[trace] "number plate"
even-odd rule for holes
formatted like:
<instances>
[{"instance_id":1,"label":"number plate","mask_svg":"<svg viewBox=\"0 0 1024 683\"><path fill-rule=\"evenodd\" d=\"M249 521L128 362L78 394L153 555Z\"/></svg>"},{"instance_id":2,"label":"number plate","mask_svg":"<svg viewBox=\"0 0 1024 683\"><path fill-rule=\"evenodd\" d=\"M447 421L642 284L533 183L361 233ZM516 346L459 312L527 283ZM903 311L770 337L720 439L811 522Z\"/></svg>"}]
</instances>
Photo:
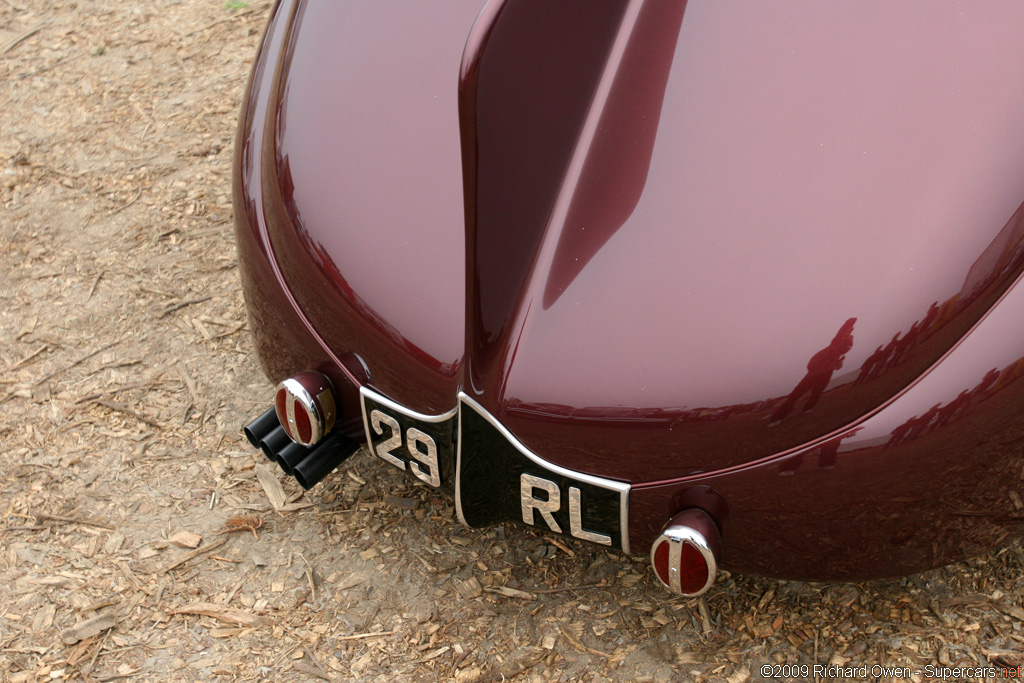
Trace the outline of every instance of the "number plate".
<instances>
[{"instance_id":1,"label":"number plate","mask_svg":"<svg viewBox=\"0 0 1024 683\"><path fill-rule=\"evenodd\" d=\"M431 486L453 491L459 520L473 528L506 521L520 522L542 529L605 545L617 547L628 553L628 484L571 471L544 460L531 452L477 403L464 394L460 394L458 408L438 416L415 413L363 386L361 393L363 416L369 450L375 455Z\"/></svg>"},{"instance_id":2,"label":"number plate","mask_svg":"<svg viewBox=\"0 0 1024 683\"><path fill-rule=\"evenodd\" d=\"M628 503L629 485L569 470L544 460L529 450L485 410L465 394L460 394L460 404L456 485L456 507L461 520L469 526L478 527L501 521L514 521L599 544L618 547L628 554Z\"/></svg>"},{"instance_id":3,"label":"number plate","mask_svg":"<svg viewBox=\"0 0 1024 683\"><path fill-rule=\"evenodd\" d=\"M394 402L371 392L364 387L361 392L363 414L368 446L370 452L400 469L411 472L416 478L433 487L454 489L454 432L456 417L456 410L437 416L420 414L409 410Z\"/></svg>"}]
</instances>

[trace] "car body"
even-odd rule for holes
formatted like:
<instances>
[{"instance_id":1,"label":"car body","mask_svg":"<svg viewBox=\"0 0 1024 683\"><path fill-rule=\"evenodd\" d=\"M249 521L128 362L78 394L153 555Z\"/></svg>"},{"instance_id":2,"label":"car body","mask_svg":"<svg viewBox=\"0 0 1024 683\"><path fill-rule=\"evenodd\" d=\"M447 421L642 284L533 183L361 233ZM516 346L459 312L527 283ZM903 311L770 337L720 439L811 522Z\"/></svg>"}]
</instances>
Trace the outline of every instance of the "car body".
<instances>
[{"instance_id":1,"label":"car body","mask_svg":"<svg viewBox=\"0 0 1024 683\"><path fill-rule=\"evenodd\" d=\"M759 2L458 0L443 4L282 0L274 8L245 97L236 152L234 201L242 280L259 359L274 383L311 371L329 378L338 415L332 431L455 497L459 520L472 526L516 521L639 554L655 550L678 515L698 511L696 547L710 564L709 586L717 565L785 579L852 580L909 573L979 554L1019 534L1022 510L1024 325L1024 60L1015 48L1024 10L1020 4Z\"/></svg>"}]
</instances>

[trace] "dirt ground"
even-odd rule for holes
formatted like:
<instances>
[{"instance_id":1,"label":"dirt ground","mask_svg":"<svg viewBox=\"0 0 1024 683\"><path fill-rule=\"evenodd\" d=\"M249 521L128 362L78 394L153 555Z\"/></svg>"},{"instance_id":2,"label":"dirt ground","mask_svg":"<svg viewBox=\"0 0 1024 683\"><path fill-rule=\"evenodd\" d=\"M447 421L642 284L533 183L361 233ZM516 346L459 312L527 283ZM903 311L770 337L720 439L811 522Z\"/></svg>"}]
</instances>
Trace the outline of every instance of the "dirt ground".
<instances>
[{"instance_id":1,"label":"dirt ground","mask_svg":"<svg viewBox=\"0 0 1024 683\"><path fill-rule=\"evenodd\" d=\"M448 681L762 681L762 665L906 666L922 671L892 678L925 681L925 666L1019 665L1024 657L1021 544L960 565L892 581L828 586L726 574L703 600L674 599L655 585L643 557L625 558L602 549L520 529L466 530L455 521L451 503L362 454L309 494L278 475L258 477L265 462L243 441L238 427L269 404L271 389L251 353L231 234L230 157L238 102L269 4L207 0L132 3L121 0L0 0L0 483L0 678L6 681ZM780 668L781 677L814 680L814 673ZM279 480L286 500L270 503Z\"/></svg>"}]
</instances>

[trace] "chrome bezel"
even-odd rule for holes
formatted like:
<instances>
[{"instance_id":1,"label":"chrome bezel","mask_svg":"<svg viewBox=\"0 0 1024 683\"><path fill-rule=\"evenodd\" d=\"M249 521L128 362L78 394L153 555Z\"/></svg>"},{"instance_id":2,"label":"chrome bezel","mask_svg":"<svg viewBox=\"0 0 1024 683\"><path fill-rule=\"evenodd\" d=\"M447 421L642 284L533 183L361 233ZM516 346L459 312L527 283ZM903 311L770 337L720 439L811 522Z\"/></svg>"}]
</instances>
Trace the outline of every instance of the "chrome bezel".
<instances>
[{"instance_id":1,"label":"chrome bezel","mask_svg":"<svg viewBox=\"0 0 1024 683\"><path fill-rule=\"evenodd\" d=\"M705 536L696 530L688 526L680 524L672 524L663 530L651 548L650 557L654 575L665 588L679 595L686 597L697 597L707 592L714 583L717 573L717 562L713 552ZM679 574L679 566L683 543L688 543L698 550L706 562L708 573L707 580L701 589L692 593L682 592ZM661 578L657 571L655 563L655 557L660 546L665 543L669 543L669 558L668 562L670 582L666 584Z\"/></svg>"},{"instance_id":2,"label":"chrome bezel","mask_svg":"<svg viewBox=\"0 0 1024 683\"><path fill-rule=\"evenodd\" d=\"M292 378L288 378L279 383L275 390L275 409L276 407L276 396L282 389L295 400L286 402L286 418L288 425L286 432L291 440L303 446L311 446L315 444L324 436L326 416L318 407L315 399L300 382ZM295 420L295 403L300 403L309 420L311 436L308 442L302 441ZM330 391L330 383L327 387Z\"/></svg>"},{"instance_id":3,"label":"chrome bezel","mask_svg":"<svg viewBox=\"0 0 1024 683\"><path fill-rule=\"evenodd\" d=\"M457 411L456 407L440 415L428 415L411 410L392 400L370 389L365 385L360 388L361 399L367 398L411 419L429 423L441 423L452 418ZM360 400L360 406L367 443L373 442L365 400Z\"/></svg>"}]
</instances>

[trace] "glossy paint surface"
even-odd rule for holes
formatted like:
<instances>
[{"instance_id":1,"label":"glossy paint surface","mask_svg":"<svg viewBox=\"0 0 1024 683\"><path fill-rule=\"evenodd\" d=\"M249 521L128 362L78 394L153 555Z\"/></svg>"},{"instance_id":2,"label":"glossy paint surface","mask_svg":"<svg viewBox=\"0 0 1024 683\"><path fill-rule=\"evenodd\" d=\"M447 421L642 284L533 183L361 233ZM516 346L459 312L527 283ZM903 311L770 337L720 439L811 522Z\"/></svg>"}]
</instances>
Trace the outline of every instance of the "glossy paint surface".
<instances>
[{"instance_id":1,"label":"glossy paint surface","mask_svg":"<svg viewBox=\"0 0 1024 683\"><path fill-rule=\"evenodd\" d=\"M1024 80L1024 66L1000 36L1012 7L962 13L937 5L927 27L915 26L916 8L895 5L879 12L792 4L792 12L718 4L686 3L610 3L585 13L564 3L490 2L473 28L462 64L458 102L462 165L456 157L455 99L444 93L457 51L454 24L468 25L473 3L423 17L317 2L296 4L288 54L280 67L274 147L265 150L268 195L281 191L268 228L286 281L314 327L332 349L361 348L378 388L417 411L450 410L460 383L529 446L581 470L638 482L729 466L798 446L866 414L912 381L967 331L1021 268L1024 131L1011 123L1024 106L1024 94L1004 84ZM831 371L808 369L812 357L832 353ZM647 450L672 456L637 457L638 428ZM464 199L466 240L459 240L458 207ZM844 350L831 344L849 320ZM352 65L324 74L321 64Z\"/></svg>"},{"instance_id":2,"label":"glossy paint surface","mask_svg":"<svg viewBox=\"0 0 1024 683\"><path fill-rule=\"evenodd\" d=\"M778 576L852 579L911 571L977 553L1016 534L1021 520L1011 494L1020 478L1023 292L1002 296L1024 268L1024 88L1024 62L1015 47L1024 7L1007 2L961 7L950 4L611 2L581 25L570 21L574 6L514 0L483 3L466 1L409 15L386 6L298 0L280 5L274 30L285 46L278 56L272 36L262 54L240 132L235 206L244 284L263 366L275 381L301 370L320 369L343 386L342 417L352 417L353 389L363 382L413 410L437 415L455 407L458 390L464 390L532 451L568 469L631 482L631 546L641 553L668 518L688 507L707 509L722 527L724 566Z\"/></svg>"},{"instance_id":3,"label":"glossy paint surface","mask_svg":"<svg viewBox=\"0 0 1024 683\"><path fill-rule=\"evenodd\" d=\"M463 353L464 270L462 181L456 91L463 44L481 4L476 0L463 0L437 6L390 2L376 3L296 2L290 12L290 34L274 87L275 121L264 149L264 188L268 200L280 206L267 212L269 235L285 281L316 330L332 349L358 349L377 380L390 388L394 396L425 412L443 412L454 405Z\"/></svg>"},{"instance_id":4,"label":"glossy paint surface","mask_svg":"<svg viewBox=\"0 0 1024 683\"><path fill-rule=\"evenodd\" d=\"M261 163L262 145L274 71L284 39L291 2L285 0L275 7L245 93L236 142L233 173L233 202L240 271L251 330L261 365L267 376L275 383L303 370L316 369L328 376L338 391L338 430L351 438L358 438L361 432L359 416L358 386L369 380L360 360L352 353L332 352L317 335L286 287L270 246L266 223L268 215L263 202Z\"/></svg>"},{"instance_id":5,"label":"glossy paint surface","mask_svg":"<svg viewBox=\"0 0 1024 683\"><path fill-rule=\"evenodd\" d=\"M906 392L870 418L784 456L686 480L634 487L631 492L632 546L644 547L652 541L664 520L675 511L696 506L712 511L721 529L723 566L772 576L813 580L854 580L903 574L963 559L1006 542L1024 529L1019 490L1024 474L1024 424L1019 411L1024 402L1024 342L1019 333L1024 314L1024 282L1019 281L1003 300L944 360Z\"/></svg>"},{"instance_id":6,"label":"glossy paint surface","mask_svg":"<svg viewBox=\"0 0 1024 683\"><path fill-rule=\"evenodd\" d=\"M495 2L478 20L473 33L478 37L464 56L459 96L462 135L466 209L467 347L471 355L466 383L472 396L489 396L504 384L509 348L514 345L524 302L524 289L528 286L551 213L589 113L589 104L601 82L602 72L623 21L626 5L620 2L590 3L586 0L552 3L541 0L521 2ZM565 42L573 35L571 50Z\"/></svg>"},{"instance_id":7,"label":"glossy paint surface","mask_svg":"<svg viewBox=\"0 0 1024 683\"><path fill-rule=\"evenodd\" d=\"M285 210L269 212L269 231L291 292L331 349L361 347L379 388L422 412L450 410L462 363L468 363L465 387L537 452L567 453L567 465L636 482L728 466L796 446L865 414L918 376L967 330L1020 269L1022 174L1024 130L1009 124L1024 96L1003 84L1024 80L1024 67L993 34L1006 29L1005 15L938 8L927 30L879 31L880 26L910 26L917 10L898 6L879 13L804 7L798 23L773 7L739 13L730 5L694 5L681 23L684 3L613 3L583 15L568 5L533 2L494 3L478 24L477 51L465 54L460 95L462 168L456 156L455 99L447 89L462 37L475 3L429 18L311 1L293 11L289 54L280 67L274 147L266 147L267 194ZM807 364L854 317L850 349L836 355L832 371L810 375ZM674 457L636 458L634 428L644 429L648 447ZM581 466L573 455L596 428L602 437ZM463 255L458 212L464 198L468 252ZM821 40L842 18L843 34ZM322 64L352 65L323 74Z\"/></svg>"},{"instance_id":8,"label":"glossy paint surface","mask_svg":"<svg viewBox=\"0 0 1024 683\"><path fill-rule=\"evenodd\" d=\"M598 153L598 134L578 140L581 168L563 184L522 299L499 377L479 397L529 447L580 463L584 449L592 471L633 481L730 466L797 446L866 414L916 378L958 340L1021 269L1024 131L1016 122L1024 108L1024 90L1006 84L1024 82L1024 60L1015 54L1008 26L1024 20L1019 5L961 12L955 5L932 5L925 25L916 5L801 4L748 6L691 2L682 23L643 193L629 217L563 288L566 245L585 244L590 225L571 221L577 200L592 203L585 181L593 163L614 175L614 155ZM809 364L854 317L846 351L835 351L831 370L810 371ZM614 131L619 139L632 140L629 125ZM633 64L625 57L606 68L628 69ZM480 271L500 270L498 259L480 265ZM581 245L573 258L589 256Z\"/></svg>"}]
</instances>

